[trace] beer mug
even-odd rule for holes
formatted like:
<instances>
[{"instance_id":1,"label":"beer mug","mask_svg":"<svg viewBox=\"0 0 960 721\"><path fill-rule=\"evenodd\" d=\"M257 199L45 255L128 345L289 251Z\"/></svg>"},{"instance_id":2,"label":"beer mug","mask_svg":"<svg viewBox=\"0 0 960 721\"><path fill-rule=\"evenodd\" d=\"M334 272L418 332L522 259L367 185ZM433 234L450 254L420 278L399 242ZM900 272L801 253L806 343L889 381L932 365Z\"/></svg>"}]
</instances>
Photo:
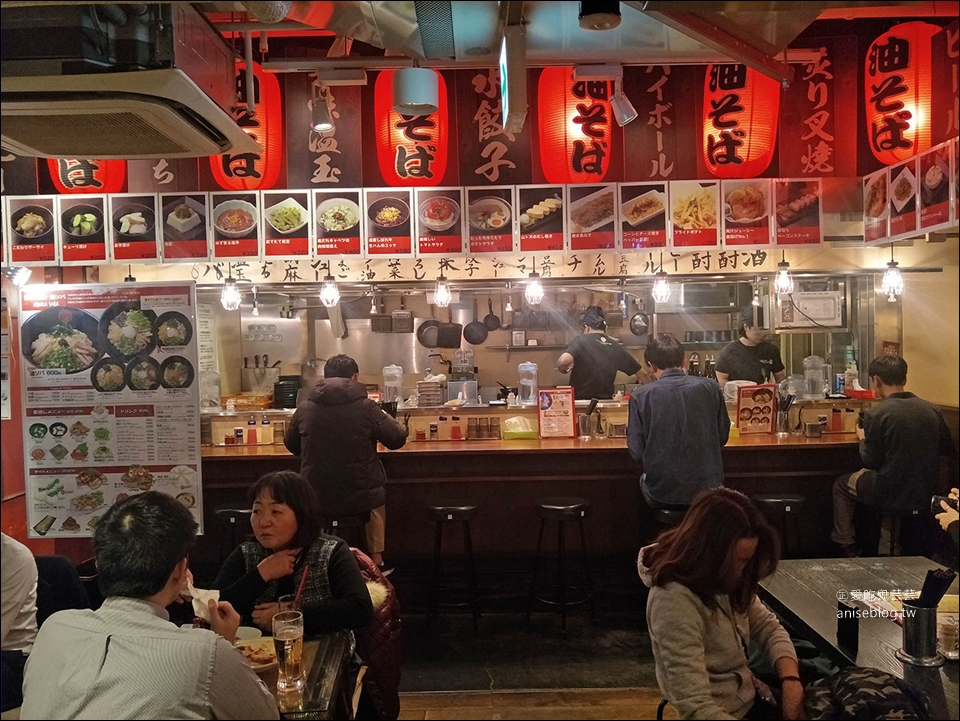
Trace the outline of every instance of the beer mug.
<instances>
[{"instance_id":1,"label":"beer mug","mask_svg":"<svg viewBox=\"0 0 960 721\"><path fill-rule=\"evenodd\" d=\"M272 622L273 637L278 664L278 673L277 688L278 692L303 688L302 662L304 629L302 612L296 611L282 611L274 616Z\"/></svg>"}]
</instances>

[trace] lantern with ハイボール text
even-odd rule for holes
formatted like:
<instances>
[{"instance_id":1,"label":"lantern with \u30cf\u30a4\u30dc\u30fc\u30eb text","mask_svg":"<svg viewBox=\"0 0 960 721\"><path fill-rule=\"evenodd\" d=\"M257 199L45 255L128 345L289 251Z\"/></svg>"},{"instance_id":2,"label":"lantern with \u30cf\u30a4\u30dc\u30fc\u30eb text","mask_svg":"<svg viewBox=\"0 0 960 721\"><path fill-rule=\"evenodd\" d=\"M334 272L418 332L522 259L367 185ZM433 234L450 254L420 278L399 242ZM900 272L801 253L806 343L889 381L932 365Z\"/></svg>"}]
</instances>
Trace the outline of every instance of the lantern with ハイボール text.
<instances>
[{"instance_id":1,"label":"lantern with \u30cf\u30a4\u30dc\u30fc\u30eb text","mask_svg":"<svg viewBox=\"0 0 960 721\"><path fill-rule=\"evenodd\" d=\"M97 194L118 193L123 191L126 178L126 160L119 159L101 160L48 158L47 163L52 182L59 194Z\"/></svg>"}]
</instances>

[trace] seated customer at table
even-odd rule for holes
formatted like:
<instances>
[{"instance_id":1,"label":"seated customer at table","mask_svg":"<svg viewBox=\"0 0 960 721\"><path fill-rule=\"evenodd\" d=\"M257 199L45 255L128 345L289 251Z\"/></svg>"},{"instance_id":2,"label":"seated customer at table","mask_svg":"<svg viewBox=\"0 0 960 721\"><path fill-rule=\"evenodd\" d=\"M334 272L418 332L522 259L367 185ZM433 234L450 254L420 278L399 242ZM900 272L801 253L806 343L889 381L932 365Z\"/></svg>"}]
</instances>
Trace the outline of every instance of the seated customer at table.
<instances>
[{"instance_id":1,"label":"seated customer at table","mask_svg":"<svg viewBox=\"0 0 960 721\"><path fill-rule=\"evenodd\" d=\"M0 648L2 652L2 693L0 697L0 711L6 711L20 706L22 702L22 686L24 666L37 635L37 602L38 568L32 552L20 542L4 534L0 534L2 545L2 555L0 597L2 604L2 618L0 622Z\"/></svg>"},{"instance_id":2,"label":"seated customer at table","mask_svg":"<svg viewBox=\"0 0 960 721\"><path fill-rule=\"evenodd\" d=\"M775 532L749 498L732 489L716 488L703 492L691 505L680 525L659 535L658 542L642 549L638 558L638 572L650 591L647 604L647 618L659 688L683 719L721 719L776 718L776 708L757 693L755 677L748 666L746 650L751 643L762 650L776 670L782 684L781 717L789 720L803 717L803 687L799 678L796 652L790 638L775 616L757 598L758 581L774 573L779 559L779 543Z\"/></svg>"},{"instance_id":3,"label":"seated customer at table","mask_svg":"<svg viewBox=\"0 0 960 721\"><path fill-rule=\"evenodd\" d=\"M169 622L165 608L179 597L188 574L187 559L196 537L197 525L189 511L171 496L150 490L110 506L97 525L94 540L100 588L106 600L98 610L70 610L57 612L43 623L26 665L21 719L126 719L167 718L190 719L278 719L276 700L233 645L240 618L228 603L210 601L211 630L183 629Z\"/></svg>"},{"instance_id":4,"label":"seated customer at table","mask_svg":"<svg viewBox=\"0 0 960 721\"><path fill-rule=\"evenodd\" d=\"M273 616L280 611L278 597L296 593L306 573L300 601L306 635L360 628L369 622L373 614L370 596L351 550L344 540L321 534L319 527L321 508L313 487L303 476L290 470L266 474L255 483L250 492L252 505L251 524L256 540L243 543L227 558L214 584L221 592L221 598L231 602L247 623L251 623L270 633Z\"/></svg>"}]
</instances>

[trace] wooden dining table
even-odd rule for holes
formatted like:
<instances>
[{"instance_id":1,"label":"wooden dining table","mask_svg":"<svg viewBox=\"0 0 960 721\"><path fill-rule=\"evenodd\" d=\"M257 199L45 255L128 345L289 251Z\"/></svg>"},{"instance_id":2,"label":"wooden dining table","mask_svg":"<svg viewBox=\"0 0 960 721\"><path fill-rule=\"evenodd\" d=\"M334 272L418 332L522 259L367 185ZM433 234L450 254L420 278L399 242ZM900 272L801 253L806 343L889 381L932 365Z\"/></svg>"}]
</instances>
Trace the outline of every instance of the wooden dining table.
<instances>
[{"instance_id":1,"label":"wooden dining table","mask_svg":"<svg viewBox=\"0 0 960 721\"><path fill-rule=\"evenodd\" d=\"M891 617L867 616L859 618L858 639L855 648L838 640L838 601L842 600L864 611L870 611L868 604L860 600L865 592L921 591L928 570L944 567L924 557L876 557L851 559L801 559L781 561L775 574L761 582L759 593L761 599L802 637L809 641L841 668L852 665L877 668L910 682L924 691L930 700L932 718L958 718L958 661L948 659L942 667L922 667L902 662L894 654L902 645L902 627ZM947 593L957 594L958 584L955 578Z\"/></svg>"},{"instance_id":2,"label":"wooden dining table","mask_svg":"<svg viewBox=\"0 0 960 721\"><path fill-rule=\"evenodd\" d=\"M352 719L352 701L353 691L351 667L353 643L350 633L342 631L305 639L302 660L304 683L302 694L277 693L277 667L261 673L261 678L272 692L277 700L281 718L293 720L324 719Z\"/></svg>"}]
</instances>

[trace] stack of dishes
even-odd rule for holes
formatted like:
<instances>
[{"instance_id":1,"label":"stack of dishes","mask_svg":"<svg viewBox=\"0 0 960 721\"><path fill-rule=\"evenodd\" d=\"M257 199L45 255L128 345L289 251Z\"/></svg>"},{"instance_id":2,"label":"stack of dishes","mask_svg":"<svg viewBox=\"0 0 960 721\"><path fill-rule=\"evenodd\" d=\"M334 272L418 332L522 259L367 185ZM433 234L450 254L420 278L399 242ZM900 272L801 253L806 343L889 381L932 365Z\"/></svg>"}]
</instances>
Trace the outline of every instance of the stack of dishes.
<instances>
[{"instance_id":1,"label":"stack of dishes","mask_svg":"<svg viewBox=\"0 0 960 721\"><path fill-rule=\"evenodd\" d=\"M443 405L445 399L441 382L433 381L421 381L417 383L417 401L419 407L433 407Z\"/></svg>"},{"instance_id":2,"label":"stack of dishes","mask_svg":"<svg viewBox=\"0 0 960 721\"><path fill-rule=\"evenodd\" d=\"M300 376L280 376L280 379L274 383L274 408L295 408L297 404L297 396L300 386Z\"/></svg>"}]
</instances>

